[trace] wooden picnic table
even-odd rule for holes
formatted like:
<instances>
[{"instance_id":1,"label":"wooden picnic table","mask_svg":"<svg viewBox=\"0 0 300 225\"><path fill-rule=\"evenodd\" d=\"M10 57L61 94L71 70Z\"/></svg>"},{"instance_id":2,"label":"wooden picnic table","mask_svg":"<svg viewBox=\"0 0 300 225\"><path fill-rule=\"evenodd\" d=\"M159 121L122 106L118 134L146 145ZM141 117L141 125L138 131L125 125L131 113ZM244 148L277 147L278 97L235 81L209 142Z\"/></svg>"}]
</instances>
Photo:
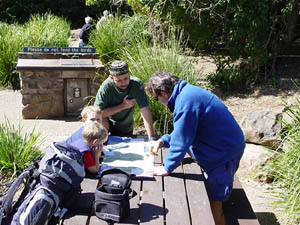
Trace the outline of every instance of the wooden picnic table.
<instances>
[{"instance_id":1,"label":"wooden picnic table","mask_svg":"<svg viewBox=\"0 0 300 225\"><path fill-rule=\"evenodd\" d=\"M136 196L130 200L130 216L120 223L118 224L151 224L156 225L160 224L181 225L193 224L206 225L215 225L212 215L209 202L203 180L202 174L200 168L196 163L192 162L191 158L186 157L182 164L170 175L164 177L156 176L150 179L148 178L142 178L134 179L131 188L137 192L137 196ZM106 222L99 219L94 215L77 215L63 221L63 224L68 225L102 225L100 224L106 225ZM83 192L94 192L98 184L98 180L85 178L82 184ZM162 161L163 155L167 153L167 149L163 149L155 158L155 165L162 165Z\"/></svg>"},{"instance_id":2,"label":"wooden picnic table","mask_svg":"<svg viewBox=\"0 0 300 225\"><path fill-rule=\"evenodd\" d=\"M164 177L156 176L152 179L146 178L141 178L133 180L131 188L137 192L137 196L130 200L130 204L131 208L129 217L120 223L114 224L140 224L163 225L215 225L210 206L201 170L198 164L196 163L187 155L179 167L169 175ZM233 197L227 204L224 210L228 225L259 225L258 221L246 196L237 178L235 184L237 189L233 193ZM106 225L107 223L98 218L92 213L89 215L77 215L62 221L66 225ZM95 192L96 188L98 184L98 180L85 178L82 184L83 192ZM161 149L159 153L155 158L155 165L163 165L163 156L167 154L167 149Z\"/></svg>"}]
</instances>

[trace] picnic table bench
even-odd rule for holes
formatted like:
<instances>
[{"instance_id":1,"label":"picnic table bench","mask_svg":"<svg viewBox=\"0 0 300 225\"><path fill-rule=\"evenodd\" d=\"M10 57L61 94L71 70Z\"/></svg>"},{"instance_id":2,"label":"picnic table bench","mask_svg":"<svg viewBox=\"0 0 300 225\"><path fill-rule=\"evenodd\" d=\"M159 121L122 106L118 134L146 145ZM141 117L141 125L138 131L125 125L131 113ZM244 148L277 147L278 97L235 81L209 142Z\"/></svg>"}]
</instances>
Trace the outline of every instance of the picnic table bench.
<instances>
[{"instance_id":1,"label":"picnic table bench","mask_svg":"<svg viewBox=\"0 0 300 225\"><path fill-rule=\"evenodd\" d=\"M131 186L138 194L130 200L130 204L131 208L129 217L120 223L114 224L141 224L164 225L215 225L211 210L200 167L190 157L186 156L180 166L168 176L163 177L157 176L150 178L142 178L134 179ZM227 225L259 225L258 221L244 192L237 178L233 193L230 200L224 206L224 211L227 221ZM99 219L92 213L89 215L77 215L64 220L62 224L69 225L106 225L107 223ZM98 180L85 178L82 184L83 192L94 192L98 184ZM168 151L163 148L155 158L155 165L162 165L163 161L163 157Z\"/></svg>"}]
</instances>

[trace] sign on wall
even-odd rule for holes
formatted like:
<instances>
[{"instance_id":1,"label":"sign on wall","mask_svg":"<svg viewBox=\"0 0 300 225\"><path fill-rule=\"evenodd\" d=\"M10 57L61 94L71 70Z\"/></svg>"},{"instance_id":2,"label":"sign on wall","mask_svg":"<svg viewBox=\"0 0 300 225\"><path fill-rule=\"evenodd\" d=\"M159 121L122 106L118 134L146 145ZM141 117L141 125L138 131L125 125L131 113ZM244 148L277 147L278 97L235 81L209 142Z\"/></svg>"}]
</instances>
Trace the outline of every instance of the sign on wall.
<instances>
[{"instance_id":1,"label":"sign on wall","mask_svg":"<svg viewBox=\"0 0 300 225\"><path fill-rule=\"evenodd\" d=\"M92 47L24 47L23 51L25 52L40 53L95 53L96 51L96 49Z\"/></svg>"}]
</instances>

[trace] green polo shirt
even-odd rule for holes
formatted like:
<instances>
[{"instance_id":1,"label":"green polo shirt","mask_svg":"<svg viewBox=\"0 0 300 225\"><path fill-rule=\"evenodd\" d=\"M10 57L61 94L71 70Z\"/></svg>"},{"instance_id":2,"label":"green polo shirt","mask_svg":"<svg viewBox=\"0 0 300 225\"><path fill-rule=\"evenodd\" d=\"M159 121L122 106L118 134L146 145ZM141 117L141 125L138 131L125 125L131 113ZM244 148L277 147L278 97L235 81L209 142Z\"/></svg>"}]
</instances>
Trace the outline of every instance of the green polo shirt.
<instances>
[{"instance_id":1,"label":"green polo shirt","mask_svg":"<svg viewBox=\"0 0 300 225\"><path fill-rule=\"evenodd\" d=\"M139 108L145 107L149 105L149 101L144 89L143 83L137 78L133 76L130 76L130 80L129 85L125 90L121 90L116 87L112 79L108 78L103 82L98 91L94 105L99 107L101 110L115 106L119 105L122 103L125 96L128 95L128 99L136 99ZM131 107L113 115L109 118L115 129L125 133L126 132L131 132L133 129L133 119L134 107Z\"/></svg>"}]
</instances>

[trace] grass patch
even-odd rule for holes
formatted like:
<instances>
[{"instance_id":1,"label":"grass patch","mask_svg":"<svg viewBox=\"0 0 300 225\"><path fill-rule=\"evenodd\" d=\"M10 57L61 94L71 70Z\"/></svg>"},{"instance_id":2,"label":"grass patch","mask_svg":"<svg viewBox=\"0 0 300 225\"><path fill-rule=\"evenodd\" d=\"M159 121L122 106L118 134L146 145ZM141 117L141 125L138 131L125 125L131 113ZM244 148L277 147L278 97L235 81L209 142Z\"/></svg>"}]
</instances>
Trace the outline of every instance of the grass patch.
<instances>
[{"instance_id":1,"label":"grass patch","mask_svg":"<svg viewBox=\"0 0 300 225\"><path fill-rule=\"evenodd\" d=\"M0 22L0 84L6 87L10 87L14 89L19 89L20 87L19 73L16 69L18 53L23 51L23 47L28 46L41 47L45 46L54 47L65 47L69 46L70 28L70 24L65 20L48 13L41 15L33 15L27 23L23 25L15 24L8 24Z\"/></svg>"},{"instance_id":2,"label":"grass patch","mask_svg":"<svg viewBox=\"0 0 300 225\"><path fill-rule=\"evenodd\" d=\"M110 18L103 23L100 28L92 31L90 38L90 44L95 47L100 56L100 59L104 65L105 64L116 59L120 59L123 49L129 46L134 46L136 42L136 39L138 39L142 36L147 37L148 33L146 32L147 26L147 21L145 16L135 15L131 17L127 16L122 17L115 15L115 17Z\"/></svg>"},{"instance_id":3,"label":"grass patch","mask_svg":"<svg viewBox=\"0 0 300 225\"><path fill-rule=\"evenodd\" d=\"M139 78L144 83L148 82L151 75L155 72L159 71L170 72L182 79L192 84L196 84L197 81L200 75L193 67L192 61L189 57L185 57L190 53L183 51L182 33L176 35L176 31L170 27L164 40L160 42L153 42L150 46L148 40L142 37L136 42L136 45L128 46L123 49L121 59L128 62L131 74ZM162 134L171 132L173 125L172 113L164 106L156 101L152 98L150 98L150 110L151 110L154 123L154 128ZM143 126L142 119L139 113L135 112L135 126Z\"/></svg>"},{"instance_id":4,"label":"grass patch","mask_svg":"<svg viewBox=\"0 0 300 225\"><path fill-rule=\"evenodd\" d=\"M284 224L289 225L300 224L300 184L299 180L300 174L300 129L300 102L298 101L296 105L286 107L286 111L292 120L291 122L287 122L283 121L285 128L283 143L282 149L278 150L275 156L266 166L268 172L272 174L275 178L274 186L277 188L279 187L279 191L275 189L273 190L276 196L279 200L275 202L275 207L283 209L284 215Z\"/></svg>"},{"instance_id":5,"label":"grass patch","mask_svg":"<svg viewBox=\"0 0 300 225\"><path fill-rule=\"evenodd\" d=\"M16 89L20 88L19 76L16 70L17 60L17 55L19 51L21 51L23 42L22 37L22 30L23 30L22 26L16 25L17 24L10 25L0 22L0 53L1 51L0 58L0 82L2 86L9 87L13 87Z\"/></svg>"},{"instance_id":6,"label":"grass patch","mask_svg":"<svg viewBox=\"0 0 300 225\"><path fill-rule=\"evenodd\" d=\"M70 29L70 23L64 19L53 15L49 13L42 15L36 14L38 15L32 15L29 21L24 25L22 35L24 40L23 47L28 46L34 46L38 47L42 46L57 47L69 47Z\"/></svg>"},{"instance_id":7,"label":"grass patch","mask_svg":"<svg viewBox=\"0 0 300 225\"><path fill-rule=\"evenodd\" d=\"M15 175L20 173L26 168L34 161L38 158L42 156L42 153L39 149L41 143L39 134L35 134L34 130L29 133L24 133L23 128L20 124L14 125L5 118L4 122L0 124L0 171L11 174Z\"/></svg>"}]
</instances>

